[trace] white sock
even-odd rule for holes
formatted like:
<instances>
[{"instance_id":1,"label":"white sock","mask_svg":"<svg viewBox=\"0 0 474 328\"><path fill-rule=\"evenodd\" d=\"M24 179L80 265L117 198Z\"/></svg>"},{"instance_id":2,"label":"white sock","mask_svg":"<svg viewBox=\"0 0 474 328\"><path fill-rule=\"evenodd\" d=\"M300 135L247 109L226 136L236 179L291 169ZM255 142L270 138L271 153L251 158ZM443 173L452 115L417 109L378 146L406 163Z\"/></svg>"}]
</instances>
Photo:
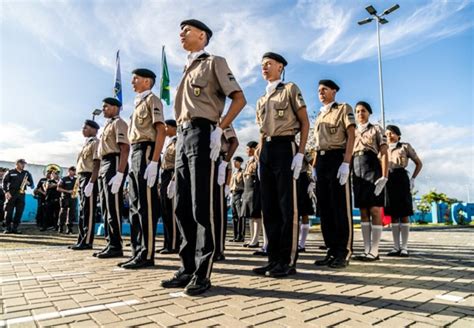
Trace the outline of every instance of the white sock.
<instances>
[{"instance_id":1,"label":"white sock","mask_svg":"<svg viewBox=\"0 0 474 328\"><path fill-rule=\"evenodd\" d=\"M391 224L393 240L394 244L394 249L396 250L400 250L400 223L396 222Z\"/></svg>"},{"instance_id":2,"label":"white sock","mask_svg":"<svg viewBox=\"0 0 474 328\"><path fill-rule=\"evenodd\" d=\"M300 236L299 247L301 248L305 248L305 245L310 226L309 224L301 224L300 227Z\"/></svg>"},{"instance_id":3,"label":"white sock","mask_svg":"<svg viewBox=\"0 0 474 328\"><path fill-rule=\"evenodd\" d=\"M379 244L381 237L382 233L382 229L383 229L382 225L372 225L371 238L371 246L370 253L376 257L379 255Z\"/></svg>"},{"instance_id":4,"label":"white sock","mask_svg":"<svg viewBox=\"0 0 474 328\"><path fill-rule=\"evenodd\" d=\"M404 250L408 250L407 246L408 242L409 232L410 227L410 223L402 223L400 224L401 236L401 249Z\"/></svg>"},{"instance_id":5,"label":"white sock","mask_svg":"<svg viewBox=\"0 0 474 328\"><path fill-rule=\"evenodd\" d=\"M262 221L263 237L263 244L262 248L265 252L267 250L268 242L267 234L266 233L263 222Z\"/></svg>"},{"instance_id":6,"label":"white sock","mask_svg":"<svg viewBox=\"0 0 474 328\"><path fill-rule=\"evenodd\" d=\"M250 240L252 240L254 234L253 230L254 232L254 224L253 226L254 219L251 219L250 217L249 222L249 228ZM248 242L251 243L251 242L252 241Z\"/></svg>"},{"instance_id":7,"label":"white sock","mask_svg":"<svg viewBox=\"0 0 474 328\"><path fill-rule=\"evenodd\" d=\"M250 245L254 245L258 243L262 225L261 223L261 219L254 219L253 222L253 234L251 242L250 240Z\"/></svg>"},{"instance_id":8,"label":"white sock","mask_svg":"<svg viewBox=\"0 0 474 328\"><path fill-rule=\"evenodd\" d=\"M371 223L369 222L361 222L361 227L364 245L364 253L367 254L370 252L371 238Z\"/></svg>"}]
</instances>

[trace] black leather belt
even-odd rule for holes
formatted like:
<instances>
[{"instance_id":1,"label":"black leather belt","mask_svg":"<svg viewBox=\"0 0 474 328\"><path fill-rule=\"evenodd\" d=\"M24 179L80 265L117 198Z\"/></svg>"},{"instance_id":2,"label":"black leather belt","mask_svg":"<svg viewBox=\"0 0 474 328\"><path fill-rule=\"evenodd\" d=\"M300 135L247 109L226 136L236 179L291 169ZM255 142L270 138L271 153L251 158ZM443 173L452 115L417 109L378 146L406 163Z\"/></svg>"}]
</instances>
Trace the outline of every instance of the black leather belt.
<instances>
[{"instance_id":1,"label":"black leather belt","mask_svg":"<svg viewBox=\"0 0 474 328\"><path fill-rule=\"evenodd\" d=\"M333 149L331 150L318 150L317 152L318 156L322 156L334 154L343 154L345 153L345 149Z\"/></svg>"},{"instance_id":2,"label":"black leather belt","mask_svg":"<svg viewBox=\"0 0 474 328\"><path fill-rule=\"evenodd\" d=\"M177 129L178 132L188 129L198 127L206 127L210 125L215 125L216 123L212 121L205 118L194 118L192 119L184 122L179 125Z\"/></svg>"},{"instance_id":3,"label":"black leather belt","mask_svg":"<svg viewBox=\"0 0 474 328\"><path fill-rule=\"evenodd\" d=\"M293 141L295 140L295 136L293 135L289 136L268 136L263 139L267 142L284 142Z\"/></svg>"}]
</instances>

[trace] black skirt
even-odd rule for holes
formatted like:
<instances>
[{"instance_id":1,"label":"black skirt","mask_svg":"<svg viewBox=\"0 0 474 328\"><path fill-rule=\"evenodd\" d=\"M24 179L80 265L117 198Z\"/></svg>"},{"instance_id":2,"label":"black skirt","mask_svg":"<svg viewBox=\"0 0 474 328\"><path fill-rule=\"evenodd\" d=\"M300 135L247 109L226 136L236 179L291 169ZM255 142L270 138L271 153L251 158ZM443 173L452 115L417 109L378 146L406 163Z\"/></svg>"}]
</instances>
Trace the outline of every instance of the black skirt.
<instances>
[{"instance_id":1,"label":"black skirt","mask_svg":"<svg viewBox=\"0 0 474 328\"><path fill-rule=\"evenodd\" d=\"M373 151L368 151L361 155L357 155L353 157L353 173L352 177L354 197L354 206L357 208L363 208L380 207L384 206L384 194L383 190L377 197L374 193L375 189L375 183L382 175L382 169L377 155Z\"/></svg>"},{"instance_id":2,"label":"black skirt","mask_svg":"<svg viewBox=\"0 0 474 328\"><path fill-rule=\"evenodd\" d=\"M390 216L394 218L404 217L413 215L413 205L411 192L410 187L410 181L406 170L402 168L397 169L389 173L388 180L386 187L386 197L385 214Z\"/></svg>"},{"instance_id":3,"label":"black skirt","mask_svg":"<svg viewBox=\"0 0 474 328\"><path fill-rule=\"evenodd\" d=\"M299 216L312 215L315 213L313 208L312 201L308 194L308 187L310 183L310 180L306 172L302 172L299 177L297 185L297 198L298 214Z\"/></svg>"},{"instance_id":4,"label":"black skirt","mask_svg":"<svg viewBox=\"0 0 474 328\"><path fill-rule=\"evenodd\" d=\"M261 208L260 187L260 183L256 175L250 177L247 179L244 178L244 191L242 195L241 217L248 218L261 218Z\"/></svg>"}]
</instances>

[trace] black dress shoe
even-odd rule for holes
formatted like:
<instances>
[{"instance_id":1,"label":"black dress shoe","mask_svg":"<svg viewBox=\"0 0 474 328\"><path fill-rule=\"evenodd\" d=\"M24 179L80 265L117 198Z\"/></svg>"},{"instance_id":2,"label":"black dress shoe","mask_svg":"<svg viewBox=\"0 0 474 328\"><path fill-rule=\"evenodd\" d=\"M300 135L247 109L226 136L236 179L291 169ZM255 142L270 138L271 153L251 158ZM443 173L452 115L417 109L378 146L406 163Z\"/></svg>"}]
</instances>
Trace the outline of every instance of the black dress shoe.
<instances>
[{"instance_id":1,"label":"black dress shoe","mask_svg":"<svg viewBox=\"0 0 474 328\"><path fill-rule=\"evenodd\" d=\"M359 261L365 261L366 258L368 254L367 253L363 253L358 255L357 255L353 257L354 260Z\"/></svg>"},{"instance_id":2,"label":"black dress shoe","mask_svg":"<svg viewBox=\"0 0 474 328\"><path fill-rule=\"evenodd\" d=\"M180 273L176 273L173 278L161 281L161 286L165 288L180 288L184 287L188 285L192 278L192 275Z\"/></svg>"},{"instance_id":3,"label":"black dress shoe","mask_svg":"<svg viewBox=\"0 0 474 328\"><path fill-rule=\"evenodd\" d=\"M246 247L251 248L256 248L260 247L259 244L260 243L255 243L257 244L250 244Z\"/></svg>"},{"instance_id":4,"label":"black dress shoe","mask_svg":"<svg viewBox=\"0 0 474 328\"><path fill-rule=\"evenodd\" d=\"M195 276L194 276L185 288L184 293L189 296L195 296L203 293L211 287L211 284L209 279L205 278L199 278Z\"/></svg>"},{"instance_id":5,"label":"black dress shoe","mask_svg":"<svg viewBox=\"0 0 474 328\"><path fill-rule=\"evenodd\" d=\"M401 252L401 250L392 249L392 250L385 255L392 257L400 256Z\"/></svg>"},{"instance_id":6,"label":"black dress shoe","mask_svg":"<svg viewBox=\"0 0 474 328\"><path fill-rule=\"evenodd\" d=\"M306 251L305 247L299 247L298 245L298 252L303 253L301 252L306 252Z\"/></svg>"},{"instance_id":7,"label":"black dress shoe","mask_svg":"<svg viewBox=\"0 0 474 328\"><path fill-rule=\"evenodd\" d=\"M279 264L276 262L271 262L266 265L262 267L258 267L251 270L256 274L261 275L265 275L265 273L275 267L275 266Z\"/></svg>"},{"instance_id":8,"label":"black dress shoe","mask_svg":"<svg viewBox=\"0 0 474 328\"><path fill-rule=\"evenodd\" d=\"M363 259L362 257L362 261L367 262L372 262L380 260L380 259L379 255L376 256L371 253L368 253Z\"/></svg>"},{"instance_id":9,"label":"black dress shoe","mask_svg":"<svg viewBox=\"0 0 474 328\"><path fill-rule=\"evenodd\" d=\"M214 262L224 261L225 260L225 256L222 254L217 254L219 255L215 255L213 259Z\"/></svg>"},{"instance_id":10,"label":"black dress shoe","mask_svg":"<svg viewBox=\"0 0 474 328\"><path fill-rule=\"evenodd\" d=\"M93 257L97 257L99 254L104 253L108 251L108 248L105 248L97 252L94 252L92 255Z\"/></svg>"},{"instance_id":11,"label":"black dress shoe","mask_svg":"<svg viewBox=\"0 0 474 328\"><path fill-rule=\"evenodd\" d=\"M319 246L319 249L322 250L326 250L329 248L326 246Z\"/></svg>"},{"instance_id":12,"label":"black dress shoe","mask_svg":"<svg viewBox=\"0 0 474 328\"><path fill-rule=\"evenodd\" d=\"M136 258L133 256L129 258L126 261L117 263L118 268L119 267L123 267L122 266L127 264L133 261Z\"/></svg>"},{"instance_id":13,"label":"black dress shoe","mask_svg":"<svg viewBox=\"0 0 474 328\"><path fill-rule=\"evenodd\" d=\"M335 257L331 255L327 255L324 259L320 260L316 260L314 264L317 266L327 266L331 264L335 259Z\"/></svg>"},{"instance_id":14,"label":"black dress shoe","mask_svg":"<svg viewBox=\"0 0 474 328\"><path fill-rule=\"evenodd\" d=\"M278 263L276 266L269 270L265 272L265 276L276 278L285 277L292 274L296 274L296 268L292 267L287 264L282 264Z\"/></svg>"},{"instance_id":15,"label":"black dress shoe","mask_svg":"<svg viewBox=\"0 0 474 328\"><path fill-rule=\"evenodd\" d=\"M122 265L121 267L125 269L135 269L147 267L151 267L155 265L153 260L146 260L137 258L127 263Z\"/></svg>"},{"instance_id":16,"label":"black dress shoe","mask_svg":"<svg viewBox=\"0 0 474 328\"><path fill-rule=\"evenodd\" d=\"M47 228L45 227L43 227L38 230L41 232L43 232L47 230Z\"/></svg>"},{"instance_id":17,"label":"black dress shoe","mask_svg":"<svg viewBox=\"0 0 474 328\"><path fill-rule=\"evenodd\" d=\"M90 245L74 245L69 248L72 250L88 250L94 248Z\"/></svg>"},{"instance_id":18,"label":"black dress shoe","mask_svg":"<svg viewBox=\"0 0 474 328\"><path fill-rule=\"evenodd\" d=\"M331 268L337 269L341 269L346 267L349 265L349 261L343 258L337 258L328 266Z\"/></svg>"},{"instance_id":19,"label":"black dress shoe","mask_svg":"<svg viewBox=\"0 0 474 328\"><path fill-rule=\"evenodd\" d=\"M72 228L67 228L66 230L66 234L73 234L73 232Z\"/></svg>"},{"instance_id":20,"label":"black dress shoe","mask_svg":"<svg viewBox=\"0 0 474 328\"><path fill-rule=\"evenodd\" d=\"M161 254L172 254L174 253L173 250L163 249L162 250L158 252Z\"/></svg>"},{"instance_id":21,"label":"black dress shoe","mask_svg":"<svg viewBox=\"0 0 474 328\"><path fill-rule=\"evenodd\" d=\"M255 251L253 254L253 255L262 256L267 256L268 254L266 251L262 250L257 250L259 251Z\"/></svg>"},{"instance_id":22,"label":"black dress shoe","mask_svg":"<svg viewBox=\"0 0 474 328\"><path fill-rule=\"evenodd\" d=\"M409 253L408 250L404 249L403 249L400 251L400 255L398 256L403 257L409 257Z\"/></svg>"},{"instance_id":23,"label":"black dress shoe","mask_svg":"<svg viewBox=\"0 0 474 328\"><path fill-rule=\"evenodd\" d=\"M97 258L111 258L122 257L123 255L123 251L121 250L108 250L108 251L97 254Z\"/></svg>"},{"instance_id":24,"label":"black dress shoe","mask_svg":"<svg viewBox=\"0 0 474 328\"><path fill-rule=\"evenodd\" d=\"M234 238L233 239L229 239L226 241L231 242L235 242L238 240Z\"/></svg>"}]
</instances>

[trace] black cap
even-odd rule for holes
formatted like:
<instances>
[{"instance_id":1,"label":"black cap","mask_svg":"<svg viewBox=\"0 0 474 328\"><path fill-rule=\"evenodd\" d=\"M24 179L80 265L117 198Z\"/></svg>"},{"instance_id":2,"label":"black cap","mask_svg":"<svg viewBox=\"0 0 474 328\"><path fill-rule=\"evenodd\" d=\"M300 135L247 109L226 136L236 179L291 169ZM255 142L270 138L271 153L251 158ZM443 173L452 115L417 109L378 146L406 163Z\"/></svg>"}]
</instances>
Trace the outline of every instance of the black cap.
<instances>
[{"instance_id":1,"label":"black cap","mask_svg":"<svg viewBox=\"0 0 474 328\"><path fill-rule=\"evenodd\" d=\"M401 132L399 128L400 127L398 127L394 125L388 125L387 127L386 125L386 130L388 130L394 133L400 137L401 136Z\"/></svg>"},{"instance_id":2,"label":"black cap","mask_svg":"<svg viewBox=\"0 0 474 328\"><path fill-rule=\"evenodd\" d=\"M75 171L76 171L76 168L73 166L72 166L68 168L68 170Z\"/></svg>"},{"instance_id":3,"label":"black cap","mask_svg":"<svg viewBox=\"0 0 474 328\"><path fill-rule=\"evenodd\" d=\"M367 110L371 115L373 112L371 107L367 102L363 101L360 101L356 104L356 108L359 104L360 105L367 109Z\"/></svg>"},{"instance_id":4,"label":"black cap","mask_svg":"<svg viewBox=\"0 0 474 328\"><path fill-rule=\"evenodd\" d=\"M232 159L235 161L237 161L242 163L244 161L242 157L238 156L236 156Z\"/></svg>"},{"instance_id":5,"label":"black cap","mask_svg":"<svg viewBox=\"0 0 474 328\"><path fill-rule=\"evenodd\" d=\"M169 120L165 120L165 124L168 126L171 126L176 128L177 126L177 125L176 121L172 119L167 119Z\"/></svg>"},{"instance_id":6,"label":"black cap","mask_svg":"<svg viewBox=\"0 0 474 328\"><path fill-rule=\"evenodd\" d=\"M183 26L187 25L192 26L206 32L208 41L208 43L213 34L212 30L205 24L202 22L198 20L194 19L187 19L189 20L185 20L180 23L180 27L183 28Z\"/></svg>"},{"instance_id":7,"label":"black cap","mask_svg":"<svg viewBox=\"0 0 474 328\"><path fill-rule=\"evenodd\" d=\"M332 89L336 90L336 92L340 90L339 86L333 81L332 80L324 79L319 81L319 85L323 85Z\"/></svg>"},{"instance_id":8,"label":"black cap","mask_svg":"<svg viewBox=\"0 0 474 328\"><path fill-rule=\"evenodd\" d=\"M262 59L267 58L273 59L274 60L282 64L283 64L284 67L287 66L288 63L284 57L276 53L272 52L266 52L262 57Z\"/></svg>"},{"instance_id":9,"label":"black cap","mask_svg":"<svg viewBox=\"0 0 474 328\"><path fill-rule=\"evenodd\" d=\"M138 68L134 70L133 69L132 74L133 74L137 75L141 77L148 78L156 79L156 74L152 71L148 69L144 68Z\"/></svg>"},{"instance_id":10,"label":"black cap","mask_svg":"<svg viewBox=\"0 0 474 328\"><path fill-rule=\"evenodd\" d=\"M98 123L92 120L87 119L86 121L85 119L84 125L86 125L98 130L100 127Z\"/></svg>"},{"instance_id":11,"label":"black cap","mask_svg":"<svg viewBox=\"0 0 474 328\"><path fill-rule=\"evenodd\" d=\"M122 104L118 99L110 97L108 97L102 100L102 101L107 104L114 106L116 106L120 108L122 105Z\"/></svg>"},{"instance_id":12,"label":"black cap","mask_svg":"<svg viewBox=\"0 0 474 328\"><path fill-rule=\"evenodd\" d=\"M256 141L251 141L247 143L247 147L252 148L256 148L258 144Z\"/></svg>"},{"instance_id":13,"label":"black cap","mask_svg":"<svg viewBox=\"0 0 474 328\"><path fill-rule=\"evenodd\" d=\"M26 160L24 159L18 159L16 162L16 164L20 163L27 164Z\"/></svg>"}]
</instances>

